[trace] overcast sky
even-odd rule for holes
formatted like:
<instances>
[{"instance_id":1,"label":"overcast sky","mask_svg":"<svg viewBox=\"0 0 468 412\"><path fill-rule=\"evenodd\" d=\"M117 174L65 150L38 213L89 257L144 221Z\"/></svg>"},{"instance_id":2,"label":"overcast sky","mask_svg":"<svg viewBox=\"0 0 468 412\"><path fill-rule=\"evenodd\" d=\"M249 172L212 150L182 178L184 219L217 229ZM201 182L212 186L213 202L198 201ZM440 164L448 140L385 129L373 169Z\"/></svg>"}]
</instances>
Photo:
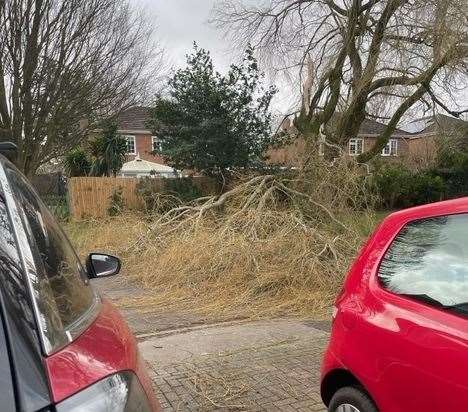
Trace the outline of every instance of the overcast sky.
<instances>
[{"instance_id":1,"label":"overcast sky","mask_svg":"<svg viewBox=\"0 0 468 412\"><path fill-rule=\"evenodd\" d=\"M233 48L229 41L223 38L223 33L212 27L207 23L211 11L216 0L130 0L137 7L143 9L149 20L153 22L155 27L154 35L156 40L161 43L166 51L167 66L176 68L186 66L186 54L191 52L194 40L200 46L210 51L216 68L219 72L226 72L233 57ZM275 113L287 113L297 106L297 98L294 91L288 83L277 80L275 83L279 91L272 104ZM460 92L458 101L464 106L468 101L468 94L466 90ZM250 0L255 3L259 0Z\"/></svg>"},{"instance_id":2,"label":"overcast sky","mask_svg":"<svg viewBox=\"0 0 468 412\"><path fill-rule=\"evenodd\" d=\"M233 57L233 48L229 41L223 38L223 33L212 27L207 23L211 11L216 0L131 0L136 6L144 9L149 19L155 23L155 39L163 44L166 53L169 66L180 67L186 65L186 54L191 52L195 40L200 47L210 50L216 69L223 73L228 69ZM287 112L292 103L289 96L285 94L285 88L277 83L277 87L281 89L273 103L275 111Z\"/></svg>"},{"instance_id":3,"label":"overcast sky","mask_svg":"<svg viewBox=\"0 0 468 412\"><path fill-rule=\"evenodd\" d=\"M222 37L220 32L206 24L215 0L131 0L148 13L149 17L155 24L155 35L156 39L162 42L172 63L177 66L181 66L185 64L185 55L191 51L194 40L202 47L207 49L211 52L216 65L220 70L224 70L229 64L229 59L226 53L230 46Z\"/></svg>"}]
</instances>

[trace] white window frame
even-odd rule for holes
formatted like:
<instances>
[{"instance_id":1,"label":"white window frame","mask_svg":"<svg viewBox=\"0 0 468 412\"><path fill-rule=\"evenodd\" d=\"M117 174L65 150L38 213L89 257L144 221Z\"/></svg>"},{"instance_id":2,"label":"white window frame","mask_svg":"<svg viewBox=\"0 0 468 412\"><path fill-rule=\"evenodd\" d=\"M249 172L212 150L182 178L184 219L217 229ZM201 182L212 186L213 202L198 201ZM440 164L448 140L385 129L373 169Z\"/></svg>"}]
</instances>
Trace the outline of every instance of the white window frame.
<instances>
[{"instance_id":1,"label":"white window frame","mask_svg":"<svg viewBox=\"0 0 468 412\"><path fill-rule=\"evenodd\" d=\"M161 147L161 143L160 139L156 136L152 136L152 151L153 151L159 150L160 152ZM157 149L155 148L155 144L156 144L160 147Z\"/></svg>"},{"instance_id":2,"label":"white window frame","mask_svg":"<svg viewBox=\"0 0 468 412\"><path fill-rule=\"evenodd\" d=\"M135 155L136 153L136 139L134 135L125 135L124 138L126 139L127 147L127 154L131 155ZM133 151L130 151L129 148L129 142L132 141L133 141Z\"/></svg>"},{"instance_id":3,"label":"white window frame","mask_svg":"<svg viewBox=\"0 0 468 412\"><path fill-rule=\"evenodd\" d=\"M357 156L363 153L364 139L362 138L351 138L353 139L349 139L348 146L348 152L350 156ZM360 151L359 148L359 142L360 144Z\"/></svg>"},{"instance_id":4,"label":"white window frame","mask_svg":"<svg viewBox=\"0 0 468 412\"><path fill-rule=\"evenodd\" d=\"M382 149L381 156L387 157L390 156L398 156L398 140L396 139L389 139L389 140L386 146Z\"/></svg>"}]
</instances>

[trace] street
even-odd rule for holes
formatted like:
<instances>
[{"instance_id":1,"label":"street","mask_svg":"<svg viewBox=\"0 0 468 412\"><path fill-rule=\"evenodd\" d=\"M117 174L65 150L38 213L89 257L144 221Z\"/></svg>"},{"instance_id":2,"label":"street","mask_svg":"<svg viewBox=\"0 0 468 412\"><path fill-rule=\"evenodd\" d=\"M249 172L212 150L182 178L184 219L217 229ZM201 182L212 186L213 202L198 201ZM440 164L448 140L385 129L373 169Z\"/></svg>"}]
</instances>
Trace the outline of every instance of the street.
<instances>
[{"instance_id":1,"label":"street","mask_svg":"<svg viewBox=\"0 0 468 412\"><path fill-rule=\"evenodd\" d=\"M170 312L154 312L147 308L143 310L123 308L122 312L139 341L140 350L149 367L150 375L154 383L156 393L164 411L248 410L253 411L325 411L319 393L319 372L321 356L328 337L329 322L288 319L260 320L256 321L236 320L229 322L209 323L195 316ZM94 283L104 295L118 305L121 298L130 293L134 296L145 292L116 279L103 279Z\"/></svg>"}]
</instances>

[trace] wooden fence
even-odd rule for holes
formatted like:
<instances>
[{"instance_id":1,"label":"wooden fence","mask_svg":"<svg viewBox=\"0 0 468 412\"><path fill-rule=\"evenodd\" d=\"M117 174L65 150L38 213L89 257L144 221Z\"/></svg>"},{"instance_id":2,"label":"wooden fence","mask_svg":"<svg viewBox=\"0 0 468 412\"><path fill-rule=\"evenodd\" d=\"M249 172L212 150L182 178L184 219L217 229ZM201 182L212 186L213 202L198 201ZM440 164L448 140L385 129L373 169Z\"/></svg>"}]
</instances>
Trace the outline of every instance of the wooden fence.
<instances>
[{"instance_id":1,"label":"wooden fence","mask_svg":"<svg viewBox=\"0 0 468 412\"><path fill-rule=\"evenodd\" d=\"M125 208L129 210L135 210L142 209L144 205L143 199L137 193L136 189L139 179L135 178L92 177L77 177L69 179L68 187L69 203L71 216L75 219L100 218L107 216L110 203L110 198L115 189L122 187L122 195ZM203 177L193 177L193 183L200 189L203 194L210 194L215 192L215 184L213 180ZM152 185L157 191L158 185L161 190L166 179L162 178L156 178L152 180Z\"/></svg>"}]
</instances>

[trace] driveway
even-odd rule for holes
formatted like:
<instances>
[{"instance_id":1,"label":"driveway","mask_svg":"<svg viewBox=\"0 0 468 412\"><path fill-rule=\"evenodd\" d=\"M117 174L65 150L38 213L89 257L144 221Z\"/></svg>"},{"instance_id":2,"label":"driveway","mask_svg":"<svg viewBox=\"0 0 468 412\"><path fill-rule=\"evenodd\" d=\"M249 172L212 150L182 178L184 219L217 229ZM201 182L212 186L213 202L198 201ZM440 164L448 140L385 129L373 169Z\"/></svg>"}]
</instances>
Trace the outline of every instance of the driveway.
<instances>
[{"instance_id":1,"label":"driveway","mask_svg":"<svg viewBox=\"0 0 468 412\"><path fill-rule=\"evenodd\" d=\"M251 321L240 320L213 324L193 314L144 310L121 309L137 337L142 355L148 363L157 396L164 411L218 411L237 410L260 411L326 411L319 396L319 371L321 356L328 338L329 322L286 319ZM102 279L94 283L102 293L119 305L119 297L135 295L144 291L110 279Z\"/></svg>"}]
</instances>

